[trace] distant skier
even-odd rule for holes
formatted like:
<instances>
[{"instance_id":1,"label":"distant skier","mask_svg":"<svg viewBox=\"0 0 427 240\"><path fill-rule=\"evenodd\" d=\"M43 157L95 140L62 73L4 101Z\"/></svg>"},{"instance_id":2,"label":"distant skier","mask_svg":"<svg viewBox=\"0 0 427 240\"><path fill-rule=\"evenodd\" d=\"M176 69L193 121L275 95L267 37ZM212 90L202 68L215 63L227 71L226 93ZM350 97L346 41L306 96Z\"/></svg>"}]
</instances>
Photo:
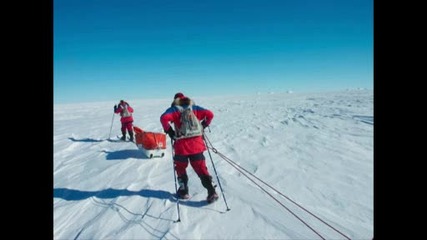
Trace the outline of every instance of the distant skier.
<instances>
[{"instance_id":1,"label":"distant skier","mask_svg":"<svg viewBox=\"0 0 427 240\"><path fill-rule=\"evenodd\" d=\"M132 107L126 102L124 100L120 100L120 102L118 105L114 105L114 113L119 114L120 114L121 118L120 120L121 122L121 129L122 135L121 140L126 140L126 130L128 131L129 135L129 140L132 141L134 140L133 127L133 119L132 114L134 111Z\"/></svg>"},{"instance_id":2,"label":"distant skier","mask_svg":"<svg viewBox=\"0 0 427 240\"><path fill-rule=\"evenodd\" d=\"M193 104L192 100L180 93L175 96L175 100L171 107L166 110L160 117L160 121L164 130L174 141L173 147L175 152L173 157L178 181L180 186L177 193L178 197L184 199L189 198L188 177L186 170L189 161L194 170L200 178L202 184L208 191L207 201L210 203L218 199L218 196L212 183L212 177L208 171L203 153L206 149L202 136L204 130L211 122L214 116L211 111L200 106ZM175 130L171 127L170 122L174 124Z\"/></svg>"}]
</instances>

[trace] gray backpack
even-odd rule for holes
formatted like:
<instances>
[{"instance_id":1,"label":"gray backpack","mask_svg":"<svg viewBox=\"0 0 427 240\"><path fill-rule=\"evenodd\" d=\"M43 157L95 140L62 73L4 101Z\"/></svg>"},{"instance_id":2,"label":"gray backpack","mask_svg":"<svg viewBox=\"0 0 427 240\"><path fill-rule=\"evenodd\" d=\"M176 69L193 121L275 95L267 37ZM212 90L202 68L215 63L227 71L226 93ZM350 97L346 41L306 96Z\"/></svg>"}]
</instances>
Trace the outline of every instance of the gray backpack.
<instances>
[{"instance_id":1,"label":"gray backpack","mask_svg":"<svg viewBox=\"0 0 427 240\"><path fill-rule=\"evenodd\" d=\"M128 117L133 115L129 112L128 107L128 105L126 104L123 108L121 116L124 117Z\"/></svg>"},{"instance_id":2,"label":"gray backpack","mask_svg":"<svg viewBox=\"0 0 427 240\"><path fill-rule=\"evenodd\" d=\"M180 138L187 138L192 137L199 136L203 135L203 128L200 122L197 118L192 110L192 106L190 104L189 106L184 108L184 107L177 105L176 107L178 108L181 114L180 117L181 125L179 129L177 129L177 137Z\"/></svg>"}]
</instances>

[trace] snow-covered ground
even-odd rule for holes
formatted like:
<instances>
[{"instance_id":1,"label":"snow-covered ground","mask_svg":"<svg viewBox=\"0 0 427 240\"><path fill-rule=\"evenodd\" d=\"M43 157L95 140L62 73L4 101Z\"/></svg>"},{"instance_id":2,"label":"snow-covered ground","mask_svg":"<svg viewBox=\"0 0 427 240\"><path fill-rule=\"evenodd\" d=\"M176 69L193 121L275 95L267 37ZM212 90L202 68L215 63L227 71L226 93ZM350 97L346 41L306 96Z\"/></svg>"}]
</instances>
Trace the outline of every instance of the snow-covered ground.
<instances>
[{"instance_id":1,"label":"snow-covered ground","mask_svg":"<svg viewBox=\"0 0 427 240\"><path fill-rule=\"evenodd\" d=\"M119 116L113 116L113 107L120 99L109 102L78 104L54 104L54 239L322 239L347 239L323 223L325 222L351 239L373 239L373 90L348 90L327 93L276 93L234 97L194 97L195 103L213 111L215 116L206 135L216 150L312 213L322 221L314 217L278 193L261 184L262 189L251 181L219 155L210 150L223 191L216 187L221 199L210 205L202 204L207 194L190 165L188 170L191 199L179 202L180 222L175 222L178 218L177 205L172 195L175 190L171 145L167 137L166 157L149 159L132 142L113 142L108 140L112 121L112 139L121 134ZM159 117L171 103L172 99L135 100L126 99L135 110L133 124L147 131L162 132ZM209 154L205 152L208 168L217 183L216 177ZM231 210L227 211L226 203Z\"/></svg>"}]
</instances>

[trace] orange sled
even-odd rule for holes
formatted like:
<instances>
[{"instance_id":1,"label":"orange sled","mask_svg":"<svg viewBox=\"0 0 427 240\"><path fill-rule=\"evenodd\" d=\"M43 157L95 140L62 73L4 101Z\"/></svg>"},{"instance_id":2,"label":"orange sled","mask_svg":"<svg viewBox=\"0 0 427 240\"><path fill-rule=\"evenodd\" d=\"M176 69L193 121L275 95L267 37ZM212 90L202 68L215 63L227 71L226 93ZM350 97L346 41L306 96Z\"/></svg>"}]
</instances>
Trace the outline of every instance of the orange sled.
<instances>
[{"instance_id":1,"label":"orange sled","mask_svg":"<svg viewBox=\"0 0 427 240\"><path fill-rule=\"evenodd\" d=\"M135 133L135 142L138 148L142 150L147 157L151 158L155 157L159 157L161 158L165 155L166 143L166 134L163 133L149 132L144 131L138 127L134 126L133 128Z\"/></svg>"}]
</instances>

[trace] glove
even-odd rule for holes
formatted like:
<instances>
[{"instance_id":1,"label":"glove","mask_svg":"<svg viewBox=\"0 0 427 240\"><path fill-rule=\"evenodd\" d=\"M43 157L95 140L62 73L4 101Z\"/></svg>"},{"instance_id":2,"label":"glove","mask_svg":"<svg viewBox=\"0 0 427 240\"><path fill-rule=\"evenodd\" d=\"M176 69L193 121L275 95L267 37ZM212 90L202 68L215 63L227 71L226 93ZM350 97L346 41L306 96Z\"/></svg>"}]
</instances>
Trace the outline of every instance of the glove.
<instances>
[{"instance_id":1,"label":"glove","mask_svg":"<svg viewBox=\"0 0 427 240\"><path fill-rule=\"evenodd\" d=\"M114 113L117 109L117 105L114 105Z\"/></svg>"},{"instance_id":2,"label":"glove","mask_svg":"<svg viewBox=\"0 0 427 240\"><path fill-rule=\"evenodd\" d=\"M208 128L208 126L205 120L204 119L201 123L201 124L203 127L204 130L207 126Z\"/></svg>"},{"instance_id":3,"label":"glove","mask_svg":"<svg viewBox=\"0 0 427 240\"><path fill-rule=\"evenodd\" d=\"M171 139L175 140L176 136L175 138L175 132L172 128L171 126L166 132L169 136Z\"/></svg>"}]
</instances>

